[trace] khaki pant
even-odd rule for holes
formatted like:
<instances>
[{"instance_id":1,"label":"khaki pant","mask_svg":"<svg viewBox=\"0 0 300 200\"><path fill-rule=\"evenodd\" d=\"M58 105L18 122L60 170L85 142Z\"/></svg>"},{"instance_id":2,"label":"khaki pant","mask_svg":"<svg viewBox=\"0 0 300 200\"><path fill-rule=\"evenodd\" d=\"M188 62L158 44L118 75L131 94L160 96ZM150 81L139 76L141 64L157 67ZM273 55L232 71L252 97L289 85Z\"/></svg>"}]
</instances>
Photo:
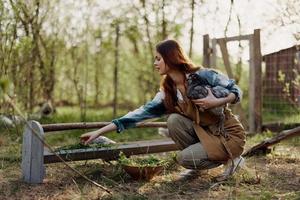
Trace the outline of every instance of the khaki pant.
<instances>
[{"instance_id":1,"label":"khaki pant","mask_svg":"<svg viewBox=\"0 0 300 200\"><path fill-rule=\"evenodd\" d=\"M197 169L202 170L214 168L222 164L221 163L209 160L206 152L198 138L194 130L192 121L184 116L175 113L168 116L167 124L169 131L170 136L174 142L178 145L179 149L181 149L177 156L177 160L179 164L188 169Z\"/></svg>"}]
</instances>

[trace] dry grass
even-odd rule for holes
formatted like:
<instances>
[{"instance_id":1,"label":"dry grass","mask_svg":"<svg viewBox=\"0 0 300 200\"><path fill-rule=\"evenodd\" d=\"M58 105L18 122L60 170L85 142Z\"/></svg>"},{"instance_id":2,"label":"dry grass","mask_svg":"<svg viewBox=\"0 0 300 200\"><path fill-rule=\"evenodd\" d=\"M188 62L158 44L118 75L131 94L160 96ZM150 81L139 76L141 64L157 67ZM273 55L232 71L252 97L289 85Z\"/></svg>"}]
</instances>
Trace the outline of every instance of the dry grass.
<instances>
[{"instance_id":1,"label":"dry grass","mask_svg":"<svg viewBox=\"0 0 300 200\"><path fill-rule=\"evenodd\" d=\"M192 180L182 181L177 180L179 171L183 170L183 168L176 166L171 169L166 169L161 175L157 176L149 182L137 181L132 180L128 175L123 172L115 162L111 164L96 160L85 162L73 162L72 166L79 170L92 179L107 187L112 191L112 195L107 194L100 189L88 183L83 179L72 172L62 164L49 164L46 168L47 174L43 184L33 185L24 183L21 179L21 175L19 162L9 162L4 160L0 161L0 193L1 199L53 199L57 200L70 199L171 199L265 199L300 199L300 194L299 190L300 186L300 148L297 146L286 146L286 144L278 146L269 156L253 157L247 159L247 171L242 170L229 180L215 185L213 178L222 172L222 167L217 168L201 175ZM256 176L260 176L260 183L256 182Z\"/></svg>"},{"instance_id":2,"label":"dry grass","mask_svg":"<svg viewBox=\"0 0 300 200\"><path fill-rule=\"evenodd\" d=\"M161 175L155 177L150 182L136 181L132 180L119 166L116 162L108 163L98 160L83 161L70 163L72 166L93 180L112 190L112 195L107 194L97 187L87 182L69 169L61 163L51 164L46 165L46 176L43 184L32 185L23 182L21 177L20 160L20 151L21 147L19 139L1 136L0 140L2 143L0 150L0 200L11 199L51 199L55 200L72 199L164 199L170 200L181 199L251 199L300 199L300 142L299 138L294 138L276 145L271 153L265 156L247 158L247 168L238 172L235 176L224 182L216 184L213 178L223 171L222 167L215 168L191 180L182 181L178 180L178 173L184 169L179 166L173 166L169 169L165 169ZM269 135L268 134L249 138L246 149ZM256 181L258 176L261 182ZM166 157L166 154L159 154Z\"/></svg>"}]
</instances>

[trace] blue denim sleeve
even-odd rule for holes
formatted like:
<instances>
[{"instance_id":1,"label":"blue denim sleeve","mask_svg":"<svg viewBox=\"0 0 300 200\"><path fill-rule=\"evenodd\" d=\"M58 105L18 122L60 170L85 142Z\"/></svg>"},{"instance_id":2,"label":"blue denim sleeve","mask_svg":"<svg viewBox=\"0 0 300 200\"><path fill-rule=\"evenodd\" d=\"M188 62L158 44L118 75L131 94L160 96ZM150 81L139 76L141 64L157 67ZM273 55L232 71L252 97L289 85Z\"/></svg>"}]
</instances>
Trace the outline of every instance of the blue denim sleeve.
<instances>
[{"instance_id":1,"label":"blue denim sleeve","mask_svg":"<svg viewBox=\"0 0 300 200\"><path fill-rule=\"evenodd\" d=\"M117 127L117 132L119 133L125 130L125 129L135 127L138 122L141 122L145 120L150 119L161 117L162 115L166 113L166 109L163 102L163 96L162 92L158 92L155 97L152 101L150 101L143 106L133 111L128 113L122 117L112 120L112 124L113 122Z\"/></svg>"},{"instance_id":2,"label":"blue denim sleeve","mask_svg":"<svg viewBox=\"0 0 300 200\"><path fill-rule=\"evenodd\" d=\"M205 79L208 83L210 85L213 87L215 86L219 86L223 87L227 89L231 92L235 94L236 97L234 102L231 103L234 104L240 102L242 98L242 92L240 88L236 85L234 80L229 78L223 74L219 73L216 71L208 69L201 69L203 70L199 70L197 73L201 78Z\"/></svg>"}]
</instances>

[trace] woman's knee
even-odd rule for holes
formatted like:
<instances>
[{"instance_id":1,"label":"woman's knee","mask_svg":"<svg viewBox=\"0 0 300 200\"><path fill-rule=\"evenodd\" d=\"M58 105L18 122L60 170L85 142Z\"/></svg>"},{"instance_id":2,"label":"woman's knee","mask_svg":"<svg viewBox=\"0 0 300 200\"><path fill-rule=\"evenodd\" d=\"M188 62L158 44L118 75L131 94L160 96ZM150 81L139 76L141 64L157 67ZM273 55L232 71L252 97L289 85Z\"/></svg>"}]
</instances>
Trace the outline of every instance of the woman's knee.
<instances>
[{"instance_id":1,"label":"woman's knee","mask_svg":"<svg viewBox=\"0 0 300 200\"><path fill-rule=\"evenodd\" d=\"M179 124L183 116L179 115L181 114L174 113L172 114L170 114L167 120L167 125L168 129L171 129L177 126L178 126L178 122Z\"/></svg>"},{"instance_id":2,"label":"woman's knee","mask_svg":"<svg viewBox=\"0 0 300 200\"><path fill-rule=\"evenodd\" d=\"M174 113L174 114L169 115L168 119L167 120L167 127L169 131L169 134L171 138L176 140L177 136L183 134L183 116L182 116L179 114Z\"/></svg>"}]
</instances>

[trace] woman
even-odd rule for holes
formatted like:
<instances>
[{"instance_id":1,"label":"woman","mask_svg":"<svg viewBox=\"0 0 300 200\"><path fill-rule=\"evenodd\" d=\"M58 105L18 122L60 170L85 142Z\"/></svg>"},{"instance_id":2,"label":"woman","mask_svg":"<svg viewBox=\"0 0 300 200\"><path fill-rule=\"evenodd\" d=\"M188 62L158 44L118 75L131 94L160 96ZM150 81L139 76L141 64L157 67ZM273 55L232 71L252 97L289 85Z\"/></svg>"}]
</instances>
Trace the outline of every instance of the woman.
<instances>
[{"instance_id":1,"label":"woman","mask_svg":"<svg viewBox=\"0 0 300 200\"><path fill-rule=\"evenodd\" d=\"M87 144L106 132L114 131L121 132L125 129L133 127L139 122L148 119L159 117L165 114L169 114L167 122L167 126L171 137L181 150L178 154L177 159L179 164L188 169L193 169L200 170L213 168L228 162L228 166L221 177L226 178L234 172L237 167L243 163L243 159L241 156L245 142L245 132L241 124L226 106L229 103L236 103L240 101L241 97L241 91L233 80L229 79L223 75L211 70L200 67L196 67L187 57L184 53L182 47L174 40L166 40L157 44L155 60L154 64L157 71L163 78L160 91L156 95L153 100L136 110L127 114L120 118L112 120L112 123L98 130L82 134L81 139ZM191 73L195 73L208 82L210 86L222 86L229 90L230 94L226 97L222 98L217 98L209 91L207 98L192 100L188 99L186 93L187 85L186 78ZM220 106L225 106L224 112L225 116L224 128L226 135L217 131L217 125L218 119L206 110Z\"/></svg>"}]
</instances>

